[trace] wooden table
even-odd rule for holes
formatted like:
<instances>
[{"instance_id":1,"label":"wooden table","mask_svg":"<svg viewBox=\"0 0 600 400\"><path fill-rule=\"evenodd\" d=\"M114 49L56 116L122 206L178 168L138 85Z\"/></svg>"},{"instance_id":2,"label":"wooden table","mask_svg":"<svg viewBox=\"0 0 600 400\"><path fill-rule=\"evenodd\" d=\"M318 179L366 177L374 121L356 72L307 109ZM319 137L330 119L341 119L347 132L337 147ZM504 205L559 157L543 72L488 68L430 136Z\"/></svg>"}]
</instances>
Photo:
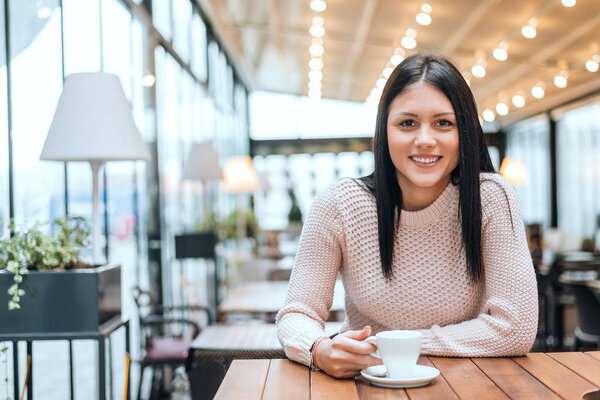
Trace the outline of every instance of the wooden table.
<instances>
[{"instance_id":1,"label":"wooden table","mask_svg":"<svg viewBox=\"0 0 600 400\"><path fill-rule=\"evenodd\" d=\"M232 364L214 399L342 399L346 400L365 399L542 399L581 399L584 393L600 390L600 352L532 353L524 357L506 358L445 358L420 356L419 364L434 366L442 373L428 386L410 389L389 389L376 387L354 379L334 379L321 372L311 371L306 367L288 360L236 360ZM600 399L600 393L589 393L584 399Z\"/></svg>"},{"instance_id":2,"label":"wooden table","mask_svg":"<svg viewBox=\"0 0 600 400\"><path fill-rule=\"evenodd\" d=\"M258 282L252 282L242 283L233 288L225 298L218 308L219 321L224 322L227 314L239 313L250 314L267 314L276 313L283 307L287 293L288 287L288 282L284 281L262 281ZM337 281L334 290L334 297L331 312L338 312L344 310L344 289L341 281Z\"/></svg>"}]
</instances>

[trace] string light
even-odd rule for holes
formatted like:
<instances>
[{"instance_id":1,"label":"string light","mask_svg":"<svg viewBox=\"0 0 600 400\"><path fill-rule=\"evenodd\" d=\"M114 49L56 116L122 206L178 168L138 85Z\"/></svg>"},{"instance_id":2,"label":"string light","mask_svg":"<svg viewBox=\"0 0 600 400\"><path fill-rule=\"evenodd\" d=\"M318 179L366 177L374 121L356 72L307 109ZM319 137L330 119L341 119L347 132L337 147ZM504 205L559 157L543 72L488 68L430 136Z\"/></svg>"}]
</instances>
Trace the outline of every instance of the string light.
<instances>
[{"instance_id":1,"label":"string light","mask_svg":"<svg viewBox=\"0 0 600 400\"><path fill-rule=\"evenodd\" d=\"M532 87L531 92L532 96L537 99L540 99L544 97L545 93L545 86L542 82L538 82L535 86Z\"/></svg>"},{"instance_id":2,"label":"string light","mask_svg":"<svg viewBox=\"0 0 600 400\"><path fill-rule=\"evenodd\" d=\"M523 95L521 94L516 94L516 95L512 97L512 102L515 107L520 108L524 107L525 105L525 99Z\"/></svg>"},{"instance_id":3,"label":"string light","mask_svg":"<svg viewBox=\"0 0 600 400\"><path fill-rule=\"evenodd\" d=\"M430 15L425 13L418 13L415 18L418 24L426 26L431 24L432 19Z\"/></svg>"},{"instance_id":4,"label":"string light","mask_svg":"<svg viewBox=\"0 0 600 400\"><path fill-rule=\"evenodd\" d=\"M323 67L323 61L319 58L311 58L311 60L309 62L309 68L313 70L321 70Z\"/></svg>"},{"instance_id":5,"label":"string light","mask_svg":"<svg viewBox=\"0 0 600 400\"><path fill-rule=\"evenodd\" d=\"M531 39L535 38L537 31L536 32L537 21L533 18L529 20L528 25L525 25L522 29L522 33L524 37Z\"/></svg>"},{"instance_id":6,"label":"string light","mask_svg":"<svg viewBox=\"0 0 600 400\"><path fill-rule=\"evenodd\" d=\"M587 71L592 72L596 72L599 70L600 56L600 55L596 54L592 56L592 58L586 61L586 67Z\"/></svg>"},{"instance_id":7,"label":"string light","mask_svg":"<svg viewBox=\"0 0 600 400\"><path fill-rule=\"evenodd\" d=\"M483 119L488 122L491 122L495 120L495 113L490 109L485 109L482 114Z\"/></svg>"},{"instance_id":8,"label":"string light","mask_svg":"<svg viewBox=\"0 0 600 400\"><path fill-rule=\"evenodd\" d=\"M499 102L496 106L496 112L500 115L504 116L508 114L509 109L508 105L503 102Z\"/></svg>"},{"instance_id":9,"label":"string light","mask_svg":"<svg viewBox=\"0 0 600 400\"><path fill-rule=\"evenodd\" d=\"M566 7L574 7L576 4L576 0L561 0L562 5Z\"/></svg>"},{"instance_id":10,"label":"string light","mask_svg":"<svg viewBox=\"0 0 600 400\"><path fill-rule=\"evenodd\" d=\"M326 2L323 0L312 0L310 4L311 9L316 12L321 12L325 10L327 5L326 6Z\"/></svg>"},{"instance_id":11,"label":"string light","mask_svg":"<svg viewBox=\"0 0 600 400\"><path fill-rule=\"evenodd\" d=\"M567 86L568 74L567 72L563 70L559 74L554 77L554 84L559 88L563 88Z\"/></svg>"}]
</instances>

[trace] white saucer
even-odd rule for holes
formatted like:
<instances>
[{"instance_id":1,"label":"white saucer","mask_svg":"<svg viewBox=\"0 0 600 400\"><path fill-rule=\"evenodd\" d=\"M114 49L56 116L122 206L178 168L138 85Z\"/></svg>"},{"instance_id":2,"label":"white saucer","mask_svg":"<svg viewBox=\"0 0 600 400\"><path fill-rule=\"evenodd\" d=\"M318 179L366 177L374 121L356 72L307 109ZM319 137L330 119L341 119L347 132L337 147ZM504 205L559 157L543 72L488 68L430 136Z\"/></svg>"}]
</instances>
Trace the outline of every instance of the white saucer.
<instances>
[{"instance_id":1,"label":"white saucer","mask_svg":"<svg viewBox=\"0 0 600 400\"><path fill-rule=\"evenodd\" d=\"M389 388L411 388L423 386L428 384L440 374L439 370L430 366L417 365L414 370L412 377L408 377L396 379L387 378L386 376L381 376L385 370L383 365L376 365L361 371L361 375L374 385Z\"/></svg>"}]
</instances>

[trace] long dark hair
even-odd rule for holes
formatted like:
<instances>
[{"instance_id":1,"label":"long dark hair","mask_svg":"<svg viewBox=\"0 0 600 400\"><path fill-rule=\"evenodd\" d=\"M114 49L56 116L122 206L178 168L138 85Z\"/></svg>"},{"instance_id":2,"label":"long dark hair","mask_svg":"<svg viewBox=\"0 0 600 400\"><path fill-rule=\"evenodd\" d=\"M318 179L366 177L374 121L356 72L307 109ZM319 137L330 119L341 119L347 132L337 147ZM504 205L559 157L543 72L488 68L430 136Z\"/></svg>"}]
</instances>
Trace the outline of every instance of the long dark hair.
<instances>
[{"instance_id":1,"label":"long dark hair","mask_svg":"<svg viewBox=\"0 0 600 400\"><path fill-rule=\"evenodd\" d=\"M373 147L375 168L373 174L360 178L376 199L380 255L383 273L389 279L393 273L392 268L394 244L397 237L402 206L402 192L397 180L396 170L389 153L387 133L387 123L390 104L401 93L410 86L418 82L424 82L441 91L451 102L455 112L459 137L459 163L452 173L452 184L459 184L459 203L462 227L462 243L465 250L467 270L472 282L478 282L484 275L481 249L481 226L482 220L479 172L495 172L484 140L483 131L479 122L476 104L472 92L458 69L448 60L442 56L431 52L421 52L407 58L397 66L389 78L383 90L378 109Z\"/></svg>"}]
</instances>

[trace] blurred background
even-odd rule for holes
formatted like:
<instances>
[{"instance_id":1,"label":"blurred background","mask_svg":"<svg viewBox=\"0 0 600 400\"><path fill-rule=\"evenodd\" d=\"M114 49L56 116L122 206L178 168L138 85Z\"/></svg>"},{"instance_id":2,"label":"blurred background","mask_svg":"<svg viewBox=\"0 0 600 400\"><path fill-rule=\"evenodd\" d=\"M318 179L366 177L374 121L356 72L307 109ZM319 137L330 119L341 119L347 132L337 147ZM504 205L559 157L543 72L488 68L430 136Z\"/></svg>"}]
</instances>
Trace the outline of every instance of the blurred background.
<instances>
[{"instance_id":1,"label":"blurred background","mask_svg":"<svg viewBox=\"0 0 600 400\"><path fill-rule=\"evenodd\" d=\"M238 312L224 317L218 306L242 283L267 281L274 276L289 277L303 220L316 194L339 178L366 176L374 168L371 146L378 100L387 77L404 58L420 50L437 50L457 64L474 93L494 166L517 188L540 288L540 334L535 348L561 350L576 345L582 316L569 283L598 282L600 221L600 4L597 0L404 0L0 0L0 235L11 236L10 221L18 227L49 223L66 214L83 216L93 225L93 172L74 139L58 143L74 155L40 157L50 135L66 77L81 72L111 73L118 77L138 134L150 155L108 159L100 170L98 185L99 236L80 253L83 260L121 265L121 316L131 323L131 384L136 397L142 362L148 349L139 308L131 292L136 286L148 291L156 304L168 306L205 305L226 324L249 323L258 318ZM75 398L92 398L97 388L95 343L83 340L75 343L74 372L69 375L69 356L65 342L34 342L33 393L37 399L69 398L69 376L75 381ZM27 343L21 342L18 356L8 338L0 357L0 395L12 399L13 387L25 385ZM115 399L122 395L125 335L119 333L113 343L114 378L108 384ZM149 374L145 377L142 397L159 397ZM173 373L161 379L163 397L174 392ZM105 140L116 149L129 146L107 132ZM77 120L78 110L65 108L66 122ZM14 357L20 357L18 378L12 365ZM93 256L94 244L102 250L100 260ZM259 321L272 324L272 316L262 316ZM600 332L589 332L600 343ZM74 137L81 131L73 121ZM189 396L189 383L180 396ZM211 322L201 315L198 324Z\"/></svg>"}]
</instances>

